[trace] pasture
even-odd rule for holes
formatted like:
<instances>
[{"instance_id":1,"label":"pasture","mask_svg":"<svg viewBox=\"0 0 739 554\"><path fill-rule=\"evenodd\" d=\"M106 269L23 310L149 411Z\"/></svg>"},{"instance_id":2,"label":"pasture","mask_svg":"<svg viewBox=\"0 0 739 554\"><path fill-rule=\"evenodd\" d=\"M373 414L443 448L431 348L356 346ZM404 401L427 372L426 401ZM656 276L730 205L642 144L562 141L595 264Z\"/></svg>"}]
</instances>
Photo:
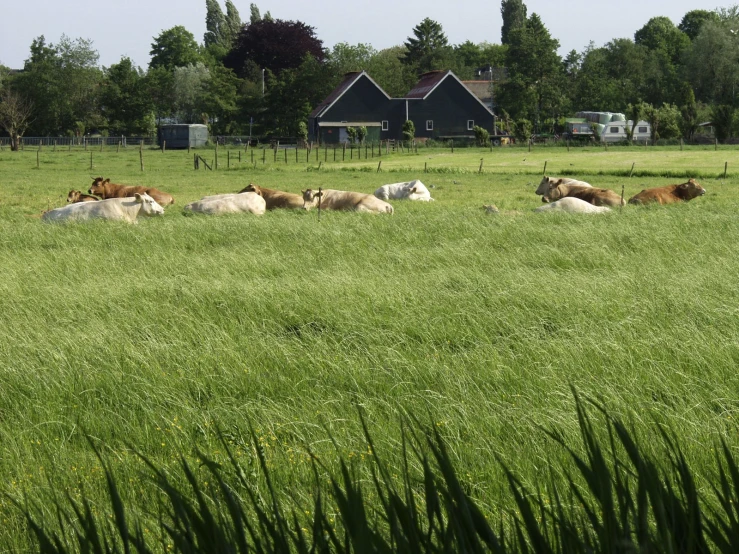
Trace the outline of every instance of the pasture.
<instances>
[{"instance_id":1,"label":"pasture","mask_svg":"<svg viewBox=\"0 0 739 554\"><path fill-rule=\"evenodd\" d=\"M311 506L312 476L308 448L331 468L342 455L362 475L369 454L357 413L363 411L377 448L390 464L398 464L401 418L411 416L440 430L469 492L494 517L507 507L504 476L497 455L527 484L550 472L561 477L572 463L542 430L555 430L575 446L579 436L570 385L633 423L637 436L658 443L654 422L675 431L688 461L707 488L719 438L738 449L739 279L736 150L706 148L566 148L422 150L417 154L395 154L378 158L329 163L332 152L298 162L237 163L234 151L228 170L221 151L218 171L193 170L193 156L181 151L144 150L145 172L140 171L138 150L94 152L90 170L90 152L41 150L37 164L36 151L0 152L0 479L4 493L43 504L52 495L88 496L105 517L102 469L85 436L89 435L118 475L124 501L145 519L157 514L157 503L138 451L163 468L175 467L182 456L197 467L200 456L226 459L215 429L221 431L248 476L260 473L248 435L252 425L281 494ZM428 204L393 201L393 216L331 212L270 212L260 217L183 215L181 207L208 194L236 192L250 183L291 192L320 187L372 193L379 185L421 178L436 201ZM569 174L629 197L645 188L698 179L708 194L682 205L633 207L593 216L531 213L541 202L534 194L546 160L548 175ZM70 188L85 191L100 174L118 183L155 187L177 198L162 217L131 225L109 222L61 225L43 224L33 215L63 204ZM0 542L22 550L27 540L24 519L5 497L0 498ZM495 203L502 213L487 215L481 205Z\"/></svg>"}]
</instances>

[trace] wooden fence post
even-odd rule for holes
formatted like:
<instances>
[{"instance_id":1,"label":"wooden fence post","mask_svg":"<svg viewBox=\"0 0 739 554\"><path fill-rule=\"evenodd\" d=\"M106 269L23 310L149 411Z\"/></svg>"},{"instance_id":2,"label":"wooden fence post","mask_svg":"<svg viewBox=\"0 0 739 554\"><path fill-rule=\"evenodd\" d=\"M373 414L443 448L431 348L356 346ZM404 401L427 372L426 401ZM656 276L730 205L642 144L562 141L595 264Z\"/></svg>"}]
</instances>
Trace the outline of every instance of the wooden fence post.
<instances>
[{"instance_id":1,"label":"wooden fence post","mask_svg":"<svg viewBox=\"0 0 739 554\"><path fill-rule=\"evenodd\" d=\"M37 151L36 162L37 160L37 166L36 164L37 170L40 166L40 147Z\"/></svg>"},{"instance_id":2,"label":"wooden fence post","mask_svg":"<svg viewBox=\"0 0 739 554\"><path fill-rule=\"evenodd\" d=\"M143 173L144 170L144 164L143 151L141 148L139 152L140 154L140 168ZM143 145L143 140L142 143Z\"/></svg>"},{"instance_id":3,"label":"wooden fence post","mask_svg":"<svg viewBox=\"0 0 739 554\"><path fill-rule=\"evenodd\" d=\"M378 174L381 168L382 159L378 163L377 172Z\"/></svg>"},{"instance_id":4,"label":"wooden fence post","mask_svg":"<svg viewBox=\"0 0 739 554\"><path fill-rule=\"evenodd\" d=\"M546 159L545 162L543 171L543 175L546 175L547 161Z\"/></svg>"},{"instance_id":5,"label":"wooden fence post","mask_svg":"<svg viewBox=\"0 0 739 554\"><path fill-rule=\"evenodd\" d=\"M482 157L481 159L478 173L482 174L483 164L484 159Z\"/></svg>"},{"instance_id":6,"label":"wooden fence post","mask_svg":"<svg viewBox=\"0 0 739 554\"><path fill-rule=\"evenodd\" d=\"M93 153L91 150L90 155L90 170L93 170Z\"/></svg>"},{"instance_id":7,"label":"wooden fence post","mask_svg":"<svg viewBox=\"0 0 739 554\"><path fill-rule=\"evenodd\" d=\"M728 162L727 160L725 163L724 175L723 177L725 180L727 176Z\"/></svg>"},{"instance_id":8,"label":"wooden fence post","mask_svg":"<svg viewBox=\"0 0 739 554\"><path fill-rule=\"evenodd\" d=\"M631 178L633 174L635 163L634 161L632 164L631 170L629 176L629 178Z\"/></svg>"},{"instance_id":9,"label":"wooden fence post","mask_svg":"<svg viewBox=\"0 0 739 554\"><path fill-rule=\"evenodd\" d=\"M163 140L162 143L162 147L161 149L162 153L165 153L166 149L166 140Z\"/></svg>"}]
</instances>

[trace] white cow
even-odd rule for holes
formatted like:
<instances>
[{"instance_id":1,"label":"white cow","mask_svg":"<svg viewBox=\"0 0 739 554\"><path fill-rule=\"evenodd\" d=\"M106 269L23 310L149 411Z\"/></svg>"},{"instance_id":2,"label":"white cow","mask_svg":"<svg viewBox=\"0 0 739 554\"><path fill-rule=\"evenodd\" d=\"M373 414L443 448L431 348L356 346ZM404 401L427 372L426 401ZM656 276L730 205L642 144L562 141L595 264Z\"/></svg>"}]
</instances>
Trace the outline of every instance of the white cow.
<instances>
[{"instance_id":1,"label":"white cow","mask_svg":"<svg viewBox=\"0 0 739 554\"><path fill-rule=\"evenodd\" d=\"M211 215L219 215L233 213L252 213L256 215L261 215L265 213L266 209L266 202L261 196L253 192L246 192L242 193L236 193L207 196L198 201L186 205L183 210Z\"/></svg>"},{"instance_id":2,"label":"white cow","mask_svg":"<svg viewBox=\"0 0 739 554\"><path fill-rule=\"evenodd\" d=\"M435 200L431 196L429 191L423 183L419 180L412 180L414 181L389 184L383 185L374 192L374 196L382 200L397 199L403 199L423 201L427 202Z\"/></svg>"},{"instance_id":3,"label":"white cow","mask_svg":"<svg viewBox=\"0 0 739 554\"><path fill-rule=\"evenodd\" d=\"M578 198L574 197L564 197L559 200L541 206L535 209L534 212L567 213L605 213L611 211L610 207L602 206L596 206Z\"/></svg>"},{"instance_id":4,"label":"white cow","mask_svg":"<svg viewBox=\"0 0 739 554\"><path fill-rule=\"evenodd\" d=\"M152 197L145 193L140 194L136 193L134 197L114 198L92 202L85 202L75 203L48 211L42 215L42 221L53 222L70 220L81 221L92 219L103 219L124 221L128 223L137 223L137 216L154 216L164 214L164 209Z\"/></svg>"},{"instance_id":5,"label":"white cow","mask_svg":"<svg viewBox=\"0 0 739 554\"><path fill-rule=\"evenodd\" d=\"M394 210L392 205L371 195L357 192L326 189L319 192L311 189L302 191L304 203L304 209L309 210L314 207L318 207L320 198L321 209L366 212L387 213L392 214Z\"/></svg>"},{"instance_id":6,"label":"white cow","mask_svg":"<svg viewBox=\"0 0 739 554\"><path fill-rule=\"evenodd\" d=\"M542 196L546 194L550 190L550 185L555 183L559 181L563 184L586 187L590 187L593 186L586 182L568 178L560 178L544 176L541 181L535 193L536 194Z\"/></svg>"}]
</instances>

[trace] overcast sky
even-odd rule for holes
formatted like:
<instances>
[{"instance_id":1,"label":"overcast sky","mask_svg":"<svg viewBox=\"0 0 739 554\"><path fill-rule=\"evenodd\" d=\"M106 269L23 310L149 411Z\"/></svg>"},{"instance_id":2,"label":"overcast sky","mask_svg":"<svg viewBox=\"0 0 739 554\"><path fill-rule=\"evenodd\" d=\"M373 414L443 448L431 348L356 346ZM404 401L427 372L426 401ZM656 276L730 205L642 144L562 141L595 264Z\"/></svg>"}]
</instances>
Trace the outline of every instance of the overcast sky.
<instances>
[{"instance_id":1,"label":"overcast sky","mask_svg":"<svg viewBox=\"0 0 739 554\"><path fill-rule=\"evenodd\" d=\"M79 38L90 39L100 55L100 65L109 66L126 56L145 69L148 65L152 40L163 31L177 25L185 26L201 43L205 29L205 0L33 0L29 1L3 0L0 9L0 64L19 69L28 57L32 40L41 35L54 44L64 34L73 39ZM371 0L348 2L341 0L261 0L256 2L262 14L269 10L274 18L301 21L315 28L316 36L329 48L340 42L370 44L378 50L403 43L418 23L426 17L441 23L451 45L466 41L499 43L501 25L500 2L495 0ZM582 51L592 39L598 47L615 38L629 38L653 16L668 16L677 26L685 13L694 9L713 9L718 6L730 6L736 2L716 4L702 0L567 0L525 0L529 15L533 12L538 13L553 37L560 41L560 54L564 55L571 50ZM232 0L244 21L249 19L249 1Z\"/></svg>"}]
</instances>

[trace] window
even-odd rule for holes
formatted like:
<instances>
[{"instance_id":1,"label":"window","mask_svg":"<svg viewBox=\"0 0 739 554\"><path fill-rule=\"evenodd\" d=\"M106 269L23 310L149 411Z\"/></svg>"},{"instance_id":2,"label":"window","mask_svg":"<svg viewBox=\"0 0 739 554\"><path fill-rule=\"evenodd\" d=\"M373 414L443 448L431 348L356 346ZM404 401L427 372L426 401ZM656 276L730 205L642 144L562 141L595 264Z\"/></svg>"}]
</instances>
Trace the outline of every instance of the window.
<instances>
[{"instance_id":1,"label":"window","mask_svg":"<svg viewBox=\"0 0 739 554\"><path fill-rule=\"evenodd\" d=\"M381 126L382 131L388 131L389 129L389 121L387 120L383 120L382 123L382 128Z\"/></svg>"},{"instance_id":2,"label":"window","mask_svg":"<svg viewBox=\"0 0 739 554\"><path fill-rule=\"evenodd\" d=\"M433 120L427 120L426 123L426 130L428 131L432 131L433 129Z\"/></svg>"},{"instance_id":3,"label":"window","mask_svg":"<svg viewBox=\"0 0 739 554\"><path fill-rule=\"evenodd\" d=\"M474 126L474 120L468 120L467 123L467 130L473 130Z\"/></svg>"},{"instance_id":4,"label":"window","mask_svg":"<svg viewBox=\"0 0 739 554\"><path fill-rule=\"evenodd\" d=\"M647 127L638 127L638 132L641 133L646 133L648 132Z\"/></svg>"},{"instance_id":5,"label":"window","mask_svg":"<svg viewBox=\"0 0 739 554\"><path fill-rule=\"evenodd\" d=\"M619 132L619 128L617 127L610 127L610 132L613 133L617 133Z\"/></svg>"}]
</instances>

